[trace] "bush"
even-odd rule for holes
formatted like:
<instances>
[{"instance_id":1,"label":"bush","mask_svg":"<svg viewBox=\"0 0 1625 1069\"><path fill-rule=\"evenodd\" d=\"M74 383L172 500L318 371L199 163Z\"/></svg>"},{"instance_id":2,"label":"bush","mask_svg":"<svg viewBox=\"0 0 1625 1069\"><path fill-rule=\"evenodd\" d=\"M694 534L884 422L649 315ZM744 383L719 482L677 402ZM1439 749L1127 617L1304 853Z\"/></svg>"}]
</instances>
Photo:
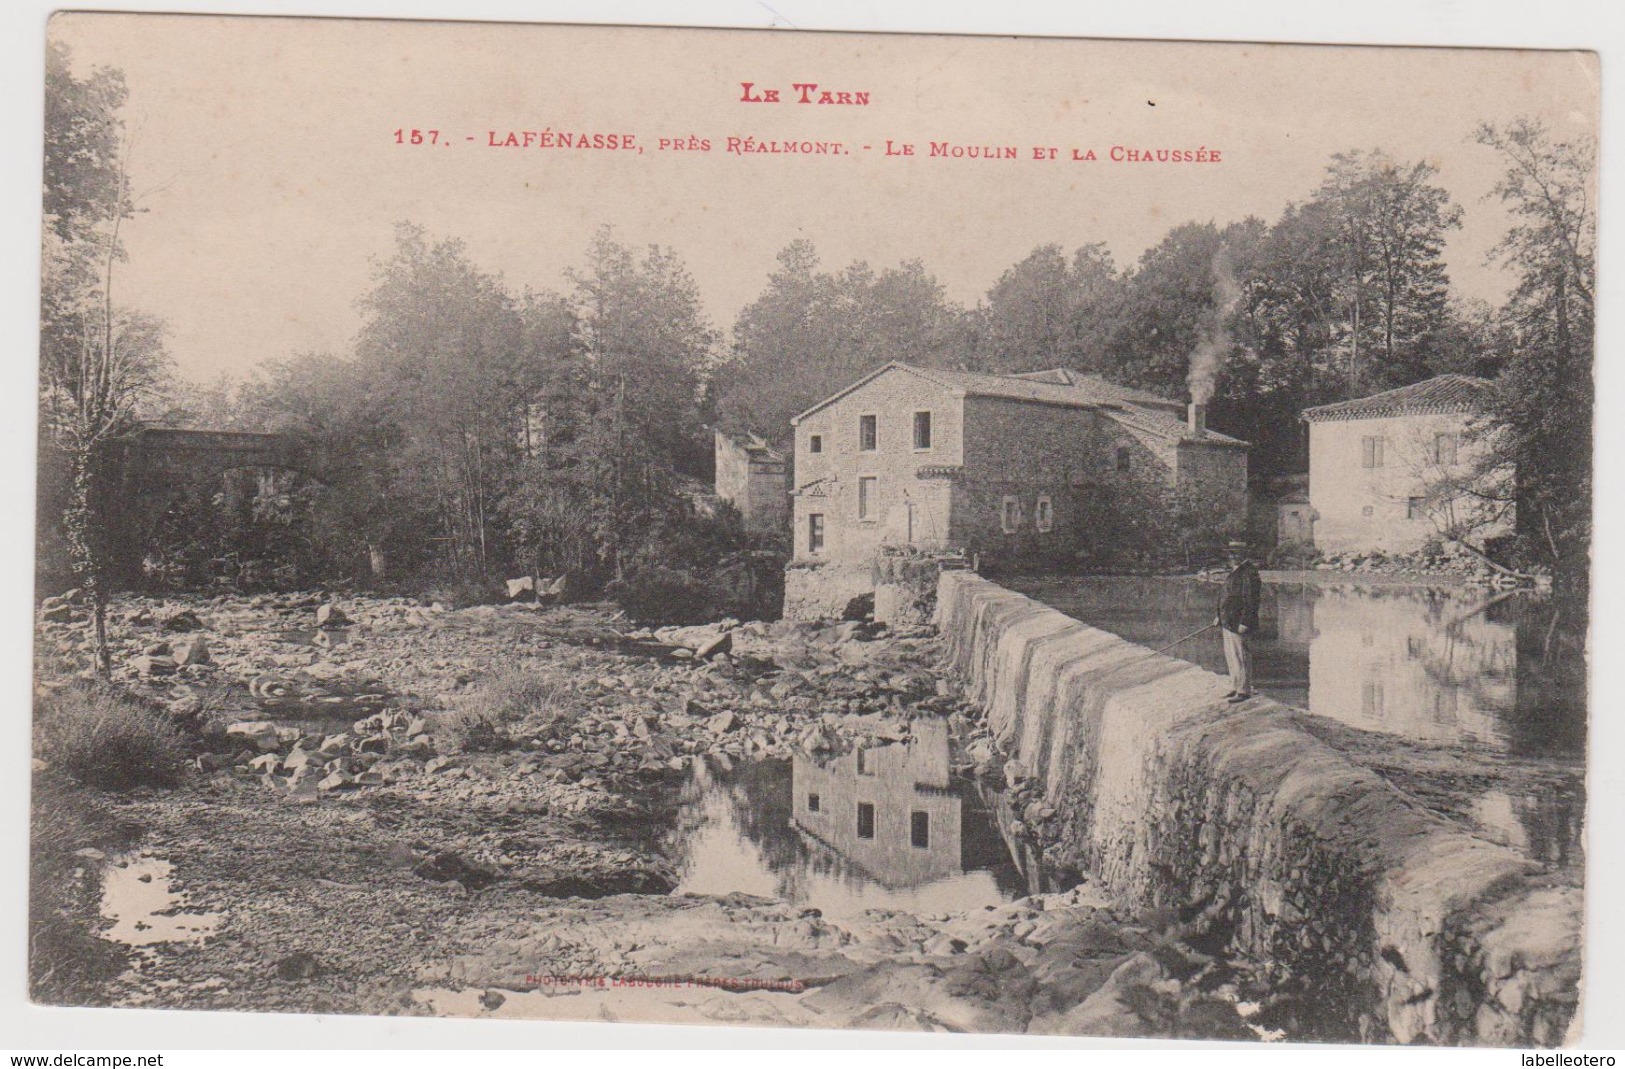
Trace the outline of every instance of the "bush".
<instances>
[{"instance_id":1,"label":"bush","mask_svg":"<svg viewBox=\"0 0 1625 1069\"><path fill-rule=\"evenodd\" d=\"M569 718L562 699L568 688L566 684L524 668L510 667L498 671L474 691L459 697L454 707L439 718L435 726L437 745L451 752L498 752L512 745L515 725L522 725L527 733L540 734L551 730Z\"/></svg>"},{"instance_id":2,"label":"bush","mask_svg":"<svg viewBox=\"0 0 1625 1069\"><path fill-rule=\"evenodd\" d=\"M54 770L85 785L118 792L140 786L170 787L180 780L186 754L182 733L162 712L129 699L104 686L73 685L42 698L36 705L34 728L34 754Z\"/></svg>"},{"instance_id":3,"label":"bush","mask_svg":"<svg viewBox=\"0 0 1625 1069\"><path fill-rule=\"evenodd\" d=\"M99 866L75 854L81 848L97 846L112 849L128 836L101 812L85 791L52 772L35 774L31 821L28 962L30 995L35 1002L54 1005L106 1005L105 985L128 967L128 950L95 934L102 883Z\"/></svg>"},{"instance_id":4,"label":"bush","mask_svg":"<svg viewBox=\"0 0 1625 1069\"><path fill-rule=\"evenodd\" d=\"M451 609L462 609L480 605L506 602L505 591L492 584L473 579L449 579L437 583L429 587L422 596L422 601L427 604L440 603Z\"/></svg>"},{"instance_id":5,"label":"bush","mask_svg":"<svg viewBox=\"0 0 1625 1069\"><path fill-rule=\"evenodd\" d=\"M691 624L709 621L720 615L713 587L706 579L684 568L674 568L650 562L629 573L622 579L611 584L607 592L635 619L666 624Z\"/></svg>"}]
</instances>

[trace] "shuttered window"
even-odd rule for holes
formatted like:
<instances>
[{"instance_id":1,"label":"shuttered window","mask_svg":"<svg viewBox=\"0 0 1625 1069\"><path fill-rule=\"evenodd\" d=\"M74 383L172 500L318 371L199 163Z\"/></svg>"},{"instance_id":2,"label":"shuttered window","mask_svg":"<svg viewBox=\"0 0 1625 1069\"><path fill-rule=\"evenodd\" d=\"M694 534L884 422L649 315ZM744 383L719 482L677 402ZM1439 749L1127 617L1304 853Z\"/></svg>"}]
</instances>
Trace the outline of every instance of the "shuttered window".
<instances>
[{"instance_id":1,"label":"shuttered window","mask_svg":"<svg viewBox=\"0 0 1625 1069\"><path fill-rule=\"evenodd\" d=\"M1361 438L1362 460L1362 467L1368 469L1380 468L1384 467L1383 446L1384 439L1380 436L1366 436Z\"/></svg>"}]
</instances>

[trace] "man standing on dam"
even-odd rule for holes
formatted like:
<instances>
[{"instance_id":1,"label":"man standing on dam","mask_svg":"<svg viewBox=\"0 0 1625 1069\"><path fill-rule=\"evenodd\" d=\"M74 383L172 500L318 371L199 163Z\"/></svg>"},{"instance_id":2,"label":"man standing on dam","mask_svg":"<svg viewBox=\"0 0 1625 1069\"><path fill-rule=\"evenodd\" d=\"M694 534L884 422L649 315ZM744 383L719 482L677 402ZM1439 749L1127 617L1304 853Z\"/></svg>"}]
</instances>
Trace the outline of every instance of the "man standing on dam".
<instances>
[{"instance_id":1,"label":"man standing on dam","mask_svg":"<svg viewBox=\"0 0 1625 1069\"><path fill-rule=\"evenodd\" d=\"M1252 697L1252 670L1251 637L1258 629L1261 592L1261 576L1245 542L1228 542L1228 562L1231 567L1220 596L1215 624L1221 629L1226 660L1233 688L1225 697L1233 705Z\"/></svg>"}]
</instances>

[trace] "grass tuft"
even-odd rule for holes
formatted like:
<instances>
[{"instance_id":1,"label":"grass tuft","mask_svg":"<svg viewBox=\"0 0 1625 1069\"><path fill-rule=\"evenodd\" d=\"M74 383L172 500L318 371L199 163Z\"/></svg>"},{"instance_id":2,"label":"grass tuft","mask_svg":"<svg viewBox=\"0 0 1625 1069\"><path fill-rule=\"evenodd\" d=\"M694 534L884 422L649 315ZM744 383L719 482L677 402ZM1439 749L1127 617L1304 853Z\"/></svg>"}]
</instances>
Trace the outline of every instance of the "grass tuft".
<instances>
[{"instance_id":1,"label":"grass tuft","mask_svg":"<svg viewBox=\"0 0 1625 1069\"><path fill-rule=\"evenodd\" d=\"M42 697L36 704L34 727L34 754L53 771L92 788L122 792L139 786L168 787L179 783L187 752L181 731L162 712L129 699L104 686L74 684Z\"/></svg>"}]
</instances>

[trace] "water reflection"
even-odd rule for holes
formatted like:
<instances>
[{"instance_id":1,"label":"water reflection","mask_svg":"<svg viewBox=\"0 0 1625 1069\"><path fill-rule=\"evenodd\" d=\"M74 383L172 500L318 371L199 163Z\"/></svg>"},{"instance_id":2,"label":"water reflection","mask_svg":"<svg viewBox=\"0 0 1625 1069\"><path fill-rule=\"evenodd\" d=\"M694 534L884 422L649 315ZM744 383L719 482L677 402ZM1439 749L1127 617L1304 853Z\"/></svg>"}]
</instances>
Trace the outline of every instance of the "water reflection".
<instances>
[{"instance_id":1,"label":"water reflection","mask_svg":"<svg viewBox=\"0 0 1625 1069\"><path fill-rule=\"evenodd\" d=\"M1583 752L1585 733L1585 668L1581 638L1563 631L1553 606L1530 595L1456 588L1265 585L1255 654L1258 690L1285 702L1357 727L1431 742L1487 745L1516 754L1578 758ZM1192 580L1141 578L1018 581L1010 585L1081 620L1144 644L1160 646L1212 620L1217 585ZM1178 647L1173 653L1218 673L1224 671L1222 650L1215 631Z\"/></svg>"},{"instance_id":2,"label":"water reflection","mask_svg":"<svg viewBox=\"0 0 1625 1069\"><path fill-rule=\"evenodd\" d=\"M849 916L871 907L940 914L997 904L1027 892L974 787L951 776L949 739L944 723L917 719L910 741L863 748L826 760L798 754L792 761L758 761L731 768L698 762L685 792L671 843L680 874L676 893L722 894L739 891L818 908L829 917Z\"/></svg>"},{"instance_id":3,"label":"water reflection","mask_svg":"<svg viewBox=\"0 0 1625 1069\"><path fill-rule=\"evenodd\" d=\"M1581 775L1586 731L1586 671L1583 636L1568 631L1555 603L1526 594L1455 587L1265 584L1255 648L1257 690L1284 702L1368 733L1357 745L1365 760L1426 780L1435 805L1470 824L1477 833L1545 862L1564 866L1580 863L1585 794ZM1085 622L1147 645L1160 647L1212 620L1218 586L1192 579L1093 578L1012 580L1006 584ZM1217 633L1210 632L1172 652L1213 672L1225 671ZM1458 767L1436 760L1438 746L1458 747L1479 757ZM1430 749L1412 760L1405 740L1417 740Z\"/></svg>"}]
</instances>

